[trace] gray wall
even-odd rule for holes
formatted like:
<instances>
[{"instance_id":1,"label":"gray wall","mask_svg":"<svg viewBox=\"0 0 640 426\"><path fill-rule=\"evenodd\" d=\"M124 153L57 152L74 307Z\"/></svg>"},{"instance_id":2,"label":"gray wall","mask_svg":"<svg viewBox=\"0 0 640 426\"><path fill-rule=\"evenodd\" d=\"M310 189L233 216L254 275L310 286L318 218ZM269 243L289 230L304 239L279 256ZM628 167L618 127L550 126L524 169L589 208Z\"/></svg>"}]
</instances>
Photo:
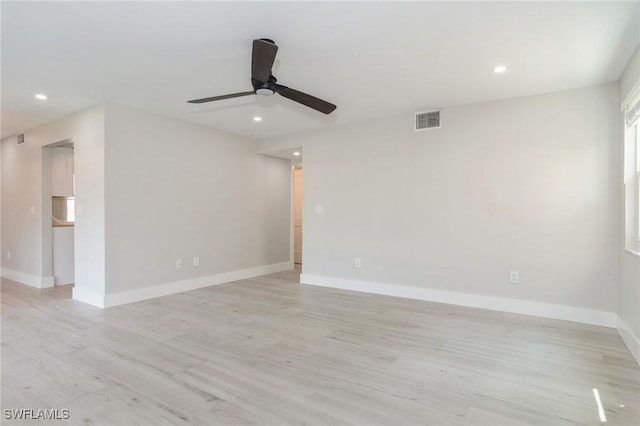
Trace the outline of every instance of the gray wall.
<instances>
[{"instance_id":1,"label":"gray wall","mask_svg":"<svg viewBox=\"0 0 640 426\"><path fill-rule=\"evenodd\" d=\"M619 259L620 194L619 187L619 108L617 83L588 88L442 110L442 129L413 132L412 115L260 141L260 152L302 145L305 177L303 273L315 276L445 290L537 301L616 312L618 307ZM509 284L509 270L520 271L520 285ZM354 268L355 257L362 258L362 268ZM324 215L315 214L316 205L324 206Z\"/></svg>"},{"instance_id":2,"label":"gray wall","mask_svg":"<svg viewBox=\"0 0 640 426\"><path fill-rule=\"evenodd\" d=\"M185 288L181 283L196 278L202 278L198 285L209 285L208 277L243 270L248 274L255 268L290 262L291 167L288 160L256 155L250 141L214 130L113 105L101 105L25 132L25 144L17 146L15 136L2 141L2 276L36 286L51 282L51 237L50 172L45 145L70 138L75 144L76 203L74 298L102 306L106 295L140 289L144 292L106 302L113 304L175 292ZM175 282L173 287L155 291L153 287ZM193 256L200 256L200 267L192 267ZM183 258L183 269L176 270L177 258ZM11 260L7 259L6 252L11 251Z\"/></svg>"},{"instance_id":3,"label":"gray wall","mask_svg":"<svg viewBox=\"0 0 640 426\"><path fill-rule=\"evenodd\" d=\"M2 140L2 276L37 285L51 276L51 248L52 244L50 190L50 169L47 165L46 151L43 146L72 138L75 144L76 201L78 210L75 229L75 266L76 290L92 294L104 294L104 252L105 242L104 219L104 106L96 106L25 132L25 143L17 146L15 136ZM12 258L7 260L7 251L11 251Z\"/></svg>"},{"instance_id":4,"label":"gray wall","mask_svg":"<svg viewBox=\"0 0 640 426\"><path fill-rule=\"evenodd\" d=\"M106 117L106 226L107 232L106 259L107 293L113 293L282 262L290 261L290 208L291 166L288 160L257 155L249 141L223 132L114 105L108 105ZM192 267L193 256L200 256L200 267ZM176 269L176 261L180 257L183 261L183 269Z\"/></svg>"}]
</instances>

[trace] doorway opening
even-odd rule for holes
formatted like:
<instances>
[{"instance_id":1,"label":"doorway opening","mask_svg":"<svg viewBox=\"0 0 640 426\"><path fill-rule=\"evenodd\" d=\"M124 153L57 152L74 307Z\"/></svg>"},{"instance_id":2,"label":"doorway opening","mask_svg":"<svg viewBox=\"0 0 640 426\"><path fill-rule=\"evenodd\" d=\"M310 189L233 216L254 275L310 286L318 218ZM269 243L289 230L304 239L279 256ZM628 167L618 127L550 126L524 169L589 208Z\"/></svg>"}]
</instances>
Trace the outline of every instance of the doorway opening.
<instances>
[{"instance_id":1,"label":"doorway opening","mask_svg":"<svg viewBox=\"0 0 640 426\"><path fill-rule=\"evenodd\" d=\"M42 184L43 206L43 271L47 271L47 275L52 276L54 281L54 286L67 286L72 287L75 281L75 264L74 260L75 252L75 229L75 183L74 160L74 145L72 140L66 140L43 146L43 180Z\"/></svg>"},{"instance_id":2,"label":"doorway opening","mask_svg":"<svg viewBox=\"0 0 640 426\"><path fill-rule=\"evenodd\" d=\"M260 152L258 154L289 160L291 168L289 193L290 225L287 236L289 240L289 261L293 268L294 273L300 274L304 257L303 252L303 186L303 150L301 146Z\"/></svg>"},{"instance_id":3,"label":"doorway opening","mask_svg":"<svg viewBox=\"0 0 640 426\"><path fill-rule=\"evenodd\" d=\"M293 183L293 206L294 228L294 265L301 268L302 262L302 234L303 226L302 228L303 196L303 174L302 165L294 166Z\"/></svg>"}]
</instances>

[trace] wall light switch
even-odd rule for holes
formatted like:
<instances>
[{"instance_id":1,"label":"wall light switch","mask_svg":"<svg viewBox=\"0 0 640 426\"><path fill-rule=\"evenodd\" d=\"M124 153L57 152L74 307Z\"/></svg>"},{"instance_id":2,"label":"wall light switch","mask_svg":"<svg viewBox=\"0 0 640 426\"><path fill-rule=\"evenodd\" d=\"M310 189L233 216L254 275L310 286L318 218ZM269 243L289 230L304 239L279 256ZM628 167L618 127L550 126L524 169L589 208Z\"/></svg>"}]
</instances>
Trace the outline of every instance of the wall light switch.
<instances>
[{"instance_id":1,"label":"wall light switch","mask_svg":"<svg viewBox=\"0 0 640 426\"><path fill-rule=\"evenodd\" d=\"M316 204L315 209L316 214L322 215L324 213L324 209L322 205L317 205Z\"/></svg>"},{"instance_id":2,"label":"wall light switch","mask_svg":"<svg viewBox=\"0 0 640 426\"><path fill-rule=\"evenodd\" d=\"M197 256L193 258L193 266L195 267L199 267L200 265L200 260L198 256Z\"/></svg>"},{"instance_id":3,"label":"wall light switch","mask_svg":"<svg viewBox=\"0 0 640 426\"><path fill-rule=\"evenodd\" d=\"M30 209L30 213L31 215L35 215L36 211L35 206L31 206Z\"/></svg>"},{"instance_id":4,"label":"wall light switch","mask_svg":"<svg viewBox=\"0 0 640 426\"><path fill-rule=\"evenodd\" d=\"M510 282L515 284L518 283L519 283L519 272L517 271L510 271Z\"/></svg>"},{"instance_id":5,"label":"wall light switch","mask_svg":"<svg viewBox=\"0 0 640 426\"><path fill-rule=\"evenodd\" d=\"M355 258L354 262L354 266L357 268L361 268L361 259L359 258Z\"/></svg>"},{"instance_id":6,"label":"wall light switch","mask_svg":"<svg viewBox=\"0 0 640 426\"><path fill-rule=\"evenodd\" d=\"M183 259L177 259L176 262L176 269L178 269L182 268L183 265L182 260Z\"/></svg>"},{"instance_id":7,"label":"wall light switch","mask_svg":"<svg viewBox=\"0 0 640 426\"><path fill-rule=\"evenodd\" d=\"M10 260L11 260L11 251L7 251L7 259Z\"/></svg>"}]
</instances>

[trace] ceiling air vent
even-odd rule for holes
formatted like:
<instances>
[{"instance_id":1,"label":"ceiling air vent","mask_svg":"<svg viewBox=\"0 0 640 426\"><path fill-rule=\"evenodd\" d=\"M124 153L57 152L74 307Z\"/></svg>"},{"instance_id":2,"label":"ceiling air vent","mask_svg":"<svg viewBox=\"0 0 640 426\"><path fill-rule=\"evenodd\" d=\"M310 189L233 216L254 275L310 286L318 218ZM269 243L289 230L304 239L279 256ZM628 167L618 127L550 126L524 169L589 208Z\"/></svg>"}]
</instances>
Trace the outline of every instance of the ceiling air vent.
<instances>
[{"instance_id":1,"label":"ceiling air vent","mask_svg":"<svg viewBox=\"0 0 640 426\"><path fill-rule=\"evenodd\" d=\"M23 144L25 142L24 137L24 133L18 133L17 136L17 144Z\"/></svg>"},{"instance_id":2,"label":"ceiling air vent","mask_svg":"<svg viewBox=\"0 0 640 426\"><path fill-rule=\"evenodd\" d=\"M437 128L441 128L441 122L440 118L441 110L435 110L431 111L415 112L414 130L419 131Z\"/></svg>"}]
</instances>

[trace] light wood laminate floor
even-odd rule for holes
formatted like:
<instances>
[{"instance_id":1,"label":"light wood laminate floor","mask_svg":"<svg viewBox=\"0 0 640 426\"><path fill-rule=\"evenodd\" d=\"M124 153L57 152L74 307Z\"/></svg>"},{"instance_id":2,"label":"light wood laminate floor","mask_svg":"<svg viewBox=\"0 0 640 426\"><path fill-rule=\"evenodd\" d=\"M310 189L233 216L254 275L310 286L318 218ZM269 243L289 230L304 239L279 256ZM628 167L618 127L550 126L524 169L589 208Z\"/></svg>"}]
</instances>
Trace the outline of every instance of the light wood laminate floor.
<instances>
[{"instance_id":1,"label":"light wood laminate floor","mask_svg":"<svg viewBox=\"0 0 640 426\"><path fill-rule=\"evenodd\" d=\"M640 425L640 370L614 329L484 310L301 285L296 270L236 282L103 310L71 300L69 286L40 291L8 281L2 281L2 408L54 408L70 410L70 420L34 421L6 421L2 424L147 425L548 425L600 425L593 389L598 388L609 425Z\"/></svg>"}]
</instances>

